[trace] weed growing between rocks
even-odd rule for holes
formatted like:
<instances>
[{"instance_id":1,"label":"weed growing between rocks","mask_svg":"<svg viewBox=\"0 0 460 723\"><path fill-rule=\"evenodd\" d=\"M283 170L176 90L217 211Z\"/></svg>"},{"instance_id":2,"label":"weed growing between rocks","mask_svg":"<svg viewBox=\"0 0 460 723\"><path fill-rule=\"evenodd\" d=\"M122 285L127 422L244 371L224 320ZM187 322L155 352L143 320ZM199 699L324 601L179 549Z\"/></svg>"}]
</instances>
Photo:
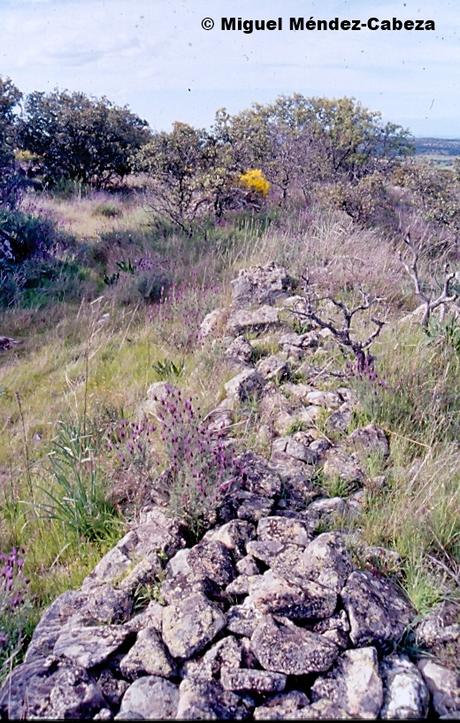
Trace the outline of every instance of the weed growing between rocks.
<instances>
[{"instance_id":1,"label":"weed growing between rocks","mask_svg":"<svg viewBox=\"0 0 460 723\"><path fill-rule=\"evenodd\" d=\"M211 431L199 418L199 410L195 411L191 399L184 396L180 390L168 385L164 396L156 400L158 405L157 417L161 425L160 434L167 460L167 474L166 478L169 489L169 508L173 514L185 520L192 532L196 536L213 521L218 501L237 484L240 474L240 470L235 453L222 434Z\"/></svg>"}]
</instances>

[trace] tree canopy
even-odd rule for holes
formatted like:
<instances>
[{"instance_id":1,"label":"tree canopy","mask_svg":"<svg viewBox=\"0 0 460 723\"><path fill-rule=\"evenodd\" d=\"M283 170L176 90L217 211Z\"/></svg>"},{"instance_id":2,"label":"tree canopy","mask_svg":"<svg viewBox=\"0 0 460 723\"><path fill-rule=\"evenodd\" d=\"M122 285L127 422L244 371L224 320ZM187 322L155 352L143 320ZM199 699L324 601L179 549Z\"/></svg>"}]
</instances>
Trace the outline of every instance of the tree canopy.
<instances>
[{"instance_id":1,"label":"tree canopy","mask_svg":"<svg viewBox=\"0 0 460 723\"><path fill-rule=\"evenodd\" d=\"M27 96L19 131L22 147L37 156L40 168L46 183L51 186L62 180L70 180L92 185L96 188L108 187L115 179L121 179L131 171L131 155L149 140L150 134L147 123L125 107L116 106L106 98L92 98L80 92L55 91L50 93L34 92Z\"/></svg>"}]
</instances>

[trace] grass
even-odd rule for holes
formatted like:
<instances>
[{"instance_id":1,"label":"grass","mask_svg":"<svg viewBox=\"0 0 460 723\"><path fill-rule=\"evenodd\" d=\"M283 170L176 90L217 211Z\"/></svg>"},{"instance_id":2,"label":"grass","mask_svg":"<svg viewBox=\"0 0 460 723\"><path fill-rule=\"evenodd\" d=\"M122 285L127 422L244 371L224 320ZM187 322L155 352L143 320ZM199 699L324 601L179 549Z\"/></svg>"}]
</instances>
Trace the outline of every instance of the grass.
<instances>
[{"instance_id":1,"label":"grass","mask_svg":"<svg viewBox=\"0 0 460 723\"><path fill-rule=\"evenodd\" d=\"M150 384L163 378L186 390L204 415L217 405L225 383L233 374L219 344L203 346L198 339L199 324L206 313L229 302L229 281L243 267L275 260L297 275L309 269L311 281L326 293L351 295L358 283L385 297L387 319L399 318L416 304L391 245L382 241L379 231L357 229L346 216L314 206L308 210L294 206L258 217L243 215L186 239L164 227L152 226L139 197L96 194L90 197L65 199L41 195L39 213L51 213L74 238L78 264L71 274L80 282L32 292L26 305L6 309L1 313L2 333L20 339L20 345L0 358L0 550L23 548L28 589L22 612L0 620L12 643L0 662L10 666L10 655L17 663L43 607L65 590L77 586L114 541L141 501L143 488L135 471L118 467L115 451L102 453L91 430L109 429L122 418L133 420ZM352 429L373 421L384 428L391 438L391 455L385 466L387 486L369 495L366 507L354 522L368 543L397 549L403 560L406 590L421 613L442 596L449 595L458 574L459 530L456 512L460 503L458 490L459 366L457 333L454 328L430 329L430 335L409 327L396 335L385 331L375 348L382 385L357 378L354 383L362 405L352 420ZM137 260L146 259L172 280L161 303L147 303L138 291ZM251 399L239 410L241 424L234 426L244 444L266 452L266 444L258 439L257 402ZM275 340L254 340L254 361L277 351ZM342 354L335 350L314 357L315 365L343 365ZM115 493L118 485L139 492L132 506L121 506ZM347 494L341 480L332 480L327 491L334 496ZM369 473L379 473L381 460L367 459ZM156 590L139 590L139 600L155 599ZM107 286L103 278L120 271L119 279ZM319 431L326 431L326 414L317 421ZM288 432L304 429L301 422ZM325 484L319 470L317 484Z\"/></svg>"}]
</instances>

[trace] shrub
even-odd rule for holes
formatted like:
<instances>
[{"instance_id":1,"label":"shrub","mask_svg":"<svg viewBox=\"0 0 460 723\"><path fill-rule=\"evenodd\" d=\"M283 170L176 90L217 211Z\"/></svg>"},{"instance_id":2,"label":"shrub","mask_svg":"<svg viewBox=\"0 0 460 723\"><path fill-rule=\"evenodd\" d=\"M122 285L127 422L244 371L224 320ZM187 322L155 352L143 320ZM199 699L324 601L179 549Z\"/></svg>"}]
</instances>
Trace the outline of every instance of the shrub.
<instances>
[{"instance_id":1,"label":"shrub","mask_svg":"<svg viewBox=\"0 0 460 723\"><path fill-rule=\"evenodd\" d=\"M18 264L31 257L48 251L54 246L63 240L63 234L59 232L51 219L35 216L19 211L0 209L0 264L11 263Z\"/></svg>"},{"instance_id":2,"label":"shrub","mask_svg":"<svg viewBox=\"0 0 460 723\"><path fill-rule=\"evenodd\" d=\"M93 212L93 216L102 216L106 218L114 218L122 216L123 213L120 207L110 202L106 202L97 205Z\"/></svg>"},{"instance_id":3,"label":"shrub","mask_svg":"<svg viewBox=\"0 0 460 723\"><path fill-rule=\"evenodd\" d=\"M161 437L167 458L169 486L169 506L172 513L178 515L185 520L193 532L197 533L211 523L214 518L219 502L240 477L240 470L233 448L219 435L210 431L199 419L190 399L184 398L180 390L168 385L167 392L164 398L157 400L160 408L157 416L161 426Z\"/></svg>"},{"instance_id":4,"label":"shrub","mask_svg":"<svg viewBox=\"0 0 460 723\"><path fill-rule=\"evenodd\" d=\"M264 198L267 197L270 190L271 185L260 169L250 169L240 175L240 183L250 191Z\"/></svg>"}]
</instances>

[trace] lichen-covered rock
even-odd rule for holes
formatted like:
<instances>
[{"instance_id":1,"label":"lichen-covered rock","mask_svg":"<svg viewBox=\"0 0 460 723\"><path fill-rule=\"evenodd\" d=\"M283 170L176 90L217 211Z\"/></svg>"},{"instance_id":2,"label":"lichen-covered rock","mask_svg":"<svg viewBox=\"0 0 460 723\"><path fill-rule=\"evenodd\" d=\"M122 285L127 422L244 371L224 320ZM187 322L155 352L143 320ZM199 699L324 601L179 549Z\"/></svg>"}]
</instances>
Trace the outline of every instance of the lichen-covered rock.
<instances>
[{"instance_id":1,"label":"lichen-covered rock","mask_svg":"<svg viewBox=\"0 0 460 723\"><path fill-rule=\"evenodd\" d=\"M339 395L335 392L319 391L310 391L306 396L306 401L310 404L321 406L327 409L332 410L336 409L341 406L343 402Z\"/></svg>"},{"instance_id":2,"label":"lichen-covered rock","mask_svg":"<svg viewBox=\"0 0 460 723\"><path fill-rule=\"evenodd\" d=\"M279 383L289 375L290 370L290 366L285 358L279 355L272 355L261 359L256 365L256 368L258 372L265 380Z\"/></svg>"},{"instance_id":3,"label":"lichen-covered rock","mask_svg":"<svg viewBox=\"0 0 460 723\"><path fill-rule=\"evenodd\" d=\"M247 552L254 558L261 561L270 567L281 552L285 549L286 545L285 543L274 540L256 540L248 542L247 546Z\"/></svg>"},{"instance_id":4,"label":"lichen-covered rock","mask_svg":"<svg viewBox=\"0 0 460 723\"><path fill-rule=\"evenodd\" d=\"M255 608L262 613L271 613L277 615L286 616L295 620L321 619L330 616L335 610L337 599L336 593L332 590L307 579L298 584L291 583L273 573L272 570L268 570L264 575L249 579L249 587L250 597Z\"/></svg>"},{"instance_id":5,"label":"lichen-covered rock","mask_svg":"<svg viewBox=\"0 0 460 723\"><path fill-rule=\"evenodd\" d=\"M202 342L211 336L215 336L221 329L226 315L225 310L221 309L215 309L206 315L200 325L199 334L199 338Z\"/></svg>"},{"instance_id":6,"label":"lichen-covered rock","mask_svg":"<svg viewBox=\"0 0 460 723\"><path fill-rule=\"evenodd\" d=\"M365 454L366 456L371 455L384 459L388 457L390 450L387 435L382 429L373 424L370 424L366 426L355 430L349 437L349 443L356 449L358 453Z\"/></svg>"},{"instance_id":7,"label":"lichen-covered rock","mask_svg":"<svg viewBox=\"0 0 460 723\"><path fill-rule=\"evenodd\" d=\"M359 646L373 644L382 645L399 641L415 614L413 608L396 585L379 575L373 575L367 572L356 571L350 575L344 588L341 593L342 600L350 621L351 628L350 637L354 644Z\"/></svg>"},{"instance_id":8,"label":"lichen-covered rock","mask_svg":"<svg viewBox=\"0 0 460 723\"><path fill-rule=\"evenodd\" d=\"M75 664L84 668L90 669L100 664L112 655L124 642L131 633L128 627L111 625L101 626L85 626L78 625L65 628L54 644L54 656L67 658Z\"/></svg>"},{"instance_id":9,"label":"lichen-covered rock","mask_svg":"<svg viewBox=\"0 0 460 723\"><path fill-rule=\"evenodd\" d=\"M241 557L245 555L246 547L247 542L255 537L255 527L249 521L234 519L218 527L208 531L203 538L203 541L208 540L222 543L225 547L232 551L236 557Z\"/></svg>"},{"instance_id":10,"label":"lichen-covered rock","mask_svg":"<svg viewBox=\"0 0 460 723\"><path fill-rule=\"evenodd\" d=\"M303 554L304 562L303 569L307 578L315 581L324 586L329 587L337 592L341 590L353 568L350 554L346 548L344 537L339 533L330 532L321 534L308 544Z\"/></svg>"},{"instance_id":11,"label":"lichen-covered rock","mask_svg":"<svg viewBox=\"0 0 460 723\"><path fill-rule=\"evenodd\" d=\"M178 687L171 682L155 676L144 676L135 681L127 690L123 698L120 710L114 719L121 720L144 719L151 720L167 720L176 719L179 697Z\"/></svg>"},{"instance_id":12,"label":"lichen-covered rock","mask_svg":"<svg viewBox=\"0 0 460 723\"><path fill-rule=\"evenodd\" d=\"M237 510L237 517L240 519L252 522L257 522L262 518L268 516L272 510L274 504L274 500L268 497L248 492L241 492L237 499L239 503Z\"/></svg>"},{"instance_id":13,"label":"lichen-covered rock","mask_svg":"<svg viewBox=\"0 0 460 723\"><path fill-rule=\"evenodd\" d=\"M134 680L139 677L145 675L152 675L167 678L174 675L176 667L164 645L160 635L156 630L149 628L145 628L139 632L135 643L128 653L124 656L120 662L120 669L124 677L130 680Z\"/></svg>"},{"instance_id":14,"label":"lichen-covered rock","mask_svg":"<svg viewBox=\"0 0 460 723\"><path fill-rule=\"evenodd\" d=\"M225 616L219 608L213 604L201 593L196 593L172 603L164 609L162 631L164 640L172 656L186 659L202 650L217 634L225 625L226 620Z\"/></svg>"},{"instance_id":15,"label":"lichen-covered rock","mask_svg":"<svg viewBox=\"0 0 460 723\"><path fill-rule=\"evenodd\" d=\"M272 458L279 463L283 460L284 456L312 465L316 464L319 459L317 454L314 450L310 448L311 439L303 432L299 432L291 436L281 437L274 440L272 444Z\"/></svg>"},{"instance_id":16,"label":"lichen-covered rock","mask_svg":"<svg viewBox=\"0 0 460 723\"><path fill-rule=\"evenodd\" d=\"M276 695L266 700L263 705L257 707L254 711L254 720L296 720L300 718L304 709L309 706L309 699L305 693L297 690L294 690L289 692Z\"/></svg>"},{"instance_id":17,"label":"lichen-covered rock","mask_svg":"<svg viewBox=\"0 0 460 723\"><path fill-rule=\"evenodd\" d=\"M258 564L254 558L250 553L238 561L236 565L238 572L242 575L251 576L260 574L260 569ZM255 544L260 544L259 542Z\"/></svg>"},{"instance_id":18,"label":"lichen-covered rock","mask_svg":"<svg viewBox=\"0 0 460 723\"><path fill-rule=\"evenodd\" d=\"M351 647L351 642L349 637L350 625L346 614L344 610L340 610L337 614L332 615L330 618L326 618L315 623L309 627L310 631L320 634L335 644L339 648L342 650Z\"/></svg>"},{"instance_id":19,"label":"lichen-covered rock","mask_svg":"<svg viewBox=\"0 0 460 723\"><path fill-rule=\"evenodd\" d=\"M240 642L233 635L228 635L216 643L202 656L197 659L193 659L186 662L183 667L182 672L183 677L194 678L205 680L209 680L220 679L223 672L227 669L236 669L240 667L242 660L242 648Z\"/></svg>"},{"instance_id":20,"label":"lichen-covered rock","mask_svg":"<svg viewBox=\"0 0 460 723\"><path fill-rule=\"evenodd\" d=\"M249 364L253 358L254 350L249 341L243 336L237 336L225 350L225 356L230 359L245 364Z\"/></svg>"},{"instance_id":21,"label":"lichen-covered rock","mask_svg":"<svg viewBox=\"0 0 460 723\"><path fill-rule=\"evenodd\" d=\"M256 304L272 304L281 297L283 297L288 290L292 289L294 282L283 267L278 266L274 263L263 266L257 266L241 270L238 275L238 277L231 282L232 290L232 305L235 307L241 307Z\"/></svg>"},{"instance_id":22,"label":"lichen-covered rock","mask_svg":"<svg viewBox=\"0 0 460 723\"><path fill-rule=\"evenodd\" d=\"M239 456L238 461L240 468L243 472L244 481L243 484L246 491L257 495L261 495L267 497L274 497L280 493L281 487L281 481L279 475L272 465L269 464L266 459L250 451L247 451Z\"/></svg>"},{"instance_id":23,"label":"lichen-covered rock","mask_svg":"<svg viewBox=\"0 0 460 723\"><path fill-rule=\"evenodd\" d=\"M240 720L246 718L248 714L248 709L243 700L234 693L224 690L219 682L214 680L210 681L193 678L186 678L181 682L179 690L180 697L176 718L180 720Z\"/></svg>"},{"instance_id":24,"label":"lichen-covered rock","mask_svg":"<svg viewBox=\"0 0 460 723\"><path fill-rule=\"evenodd\" d=\"M227 629L236 634L250 638L253 634L255 629L262 618L262 614L256 610L250 598L248 596L241 605L235 605L229 608L227 615Z\"/></svg>"},{"instance_id":25,"label":"lichen-covered rock","mask_svg":"<svg viewBox=\"0 0 460 723\"><path fill-rule=\"evenodd\" d=\"M302 519L277 516L267 516L259 521L257 529L257 533L259 540L266 541L274 541L286 544L291 544L305 546L310 542L312 536L311 530L306 522Z\"/></svg>"},{"instance_id":26,"label":"lichen-covered rock","mask_svg":"<svg viewBox=\"0 0 460 723\"><path fill-rule=\"evenodd\" d=\"M436 606L420 623L417 627L416 632L416 639L418 644L437 658L442 664L455 668L460 660L460 606L455 602L446 601Z\"/></svg>"},{"instance_id":27,"label":"lichen-covered rock","mask_svg":"<svg viewBox=\"0 0 460 723\"><path fill-rule=\"evenodd\" d=\"M247 669L240 668L238 669L225 669L222 674L221 680L224 689L228 691L241 692L246 692L259 694L279 692L283 691L286 685L286 675L271 672L263 670Z\"/></svg>"},{"instance_id":28,"label":"lichen-covered rock","mask_svg":"<svg viewBox=\"0 0 460 723\"><path fill-rule=\"evenodd\" d=\"M349 650L342 654L333 668L327 675L316 680L311 689L311 696L313 701L324 699L341 707L353 718L362 719L376 719L383 704L383 686L379 674L377 653L375 649L370 647L353 650Z\"/></svg>"},{"instance_id":29,"label":"lichen-covered rock","mask_svg":"<svg viewBox=\"0 0 460 723\"><path fill-rule=\"evenodd\" d=\"M92 676L83 668L69 662L50 658L25 663L14 669L0 689L0 717L6 719L16 719L20 720L37 718L48 719L73 719L90 718L106 705L102 692Z\"/></svg>"},{"instance_id":30,"label":"lichen-covered rock","mask_svg":"<svg viewBox=\"0 0 460 723\"><path fill-rule=\"evenodd\" d=\"M418 662L418 667L431 694L432 698L432 705L439 716L451 717L456 718L460 709L460 677L457 671L445 667L430 659L423 659Z\"/></svg>"},{"instance_id":31,"label":"lichen-covered rock","mask_svg":"<svg viewBox=\"0 0 460 723\"><path fill-rule=\"evenodd\" d=\"M276 329L281 326L278 309L274 307L266 305L262 305L254 309L243 308L232 313L227 323L226 330L228 334L235 336L255 332L259 332Z\"/></svg>"},{"instance_id":32,"label":"lichen-covered rock","mask_svg":"<svg viewBox=\"0 0 460 723\"><path fill-rule=\"evenodd\" d=\"M287 619L275 619L270 616L265 616L257 626L251 638L251 648L257 659L264 669L289 675L304 675L328 670L339 654L339 649L333 643L319 635L308 631L294 624Z\"/></svg>"},{"instance_id":33,"label":"lichen-covered rock","mask_svg":"<svg viewBox=\"0 0 460 723\"><path fill-rule=\"evenodd\" d=\"M260 395L264 384L263 379L259 373L253 369L246 369L241 372L230 380L225 385L225 389L228 397L236 399L240 401L244 401L252 397Z\"/></svg>"},{"instance_id":34,"label":"lichen-covered rock","mask_svg":"<svg viewBox=\"0 0 460 723\"><path fill-rule=\"evenodd\" d=\"M362 485L365 480L365 476L354 454L341 447L332 448L326 453L323 471L325 476L332 479L337 478L341 479L349 483L351 489L351 485Z\"/></svg>"},{"instance_id":35,"label":"lichen-covered rock","mask_svg":"<svg viewBox=\"0 0 460 723\"><path fill-rule=\"evenodd\" d=\"M406 656L394 654L385 658L381 663L380 670L384 686L384 703L379 717L385 719L424 719L427 713L429 701L429 693L422 676L415 665Z\"/></svg>"},{"instance_id":36,"label":"lichen-covered rock","mask_svg":"<svg viewBox=\"0 0 460 723\"><path fill-rule=\"evenodd\" d=\"M231 552L223 543L216 540L207 540L203 539L193 547L191 549L187 559L188 564L196 577L203 578L208 578L220 586L228 585L237 575Z\"/></svg>"}]
</instances>

